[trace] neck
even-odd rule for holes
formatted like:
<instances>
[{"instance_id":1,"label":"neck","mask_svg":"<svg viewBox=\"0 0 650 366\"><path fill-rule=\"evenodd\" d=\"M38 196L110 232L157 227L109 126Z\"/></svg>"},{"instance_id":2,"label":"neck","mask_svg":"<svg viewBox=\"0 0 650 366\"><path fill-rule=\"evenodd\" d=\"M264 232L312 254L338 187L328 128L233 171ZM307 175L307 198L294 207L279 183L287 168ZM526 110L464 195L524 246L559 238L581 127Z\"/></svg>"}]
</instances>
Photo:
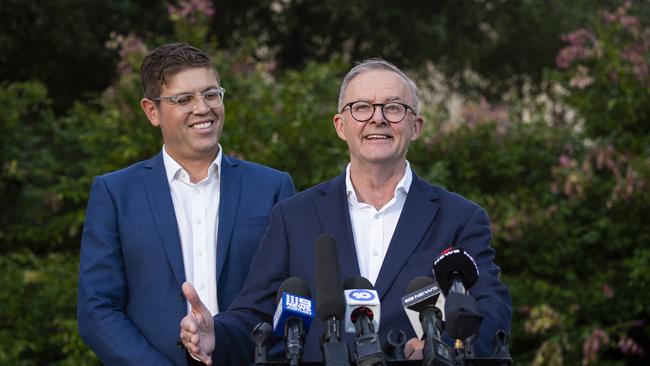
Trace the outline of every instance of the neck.
<instances>
[{"instance_id":1,"label":"neck","mask_svg":"<svg viewBox=\"0 0 650 366\"><path fill-rule=\"evenodd\" d=\"M214 153L191 157L185 156L181 156L180 154L176 154L168 150L166 150L169 155L189 174L191 183L196 183L201 181L207 177L209 168L216 157L218 153L218 148Z\"/></svg>"},{"instance_id":2,"label":"neck","mask_svg":"<svg viewBox=\"0 0 650 366\"><path fill-rule=\"evenodd\" d=\"M405 160L389 167L373 165L362 165L351 162L350 169L350 178L356 193L358 201L369 204L379 210L382 207L393 198L397 186L399 182L403 177L405 172Z\"/></svg>"}]
</instances>

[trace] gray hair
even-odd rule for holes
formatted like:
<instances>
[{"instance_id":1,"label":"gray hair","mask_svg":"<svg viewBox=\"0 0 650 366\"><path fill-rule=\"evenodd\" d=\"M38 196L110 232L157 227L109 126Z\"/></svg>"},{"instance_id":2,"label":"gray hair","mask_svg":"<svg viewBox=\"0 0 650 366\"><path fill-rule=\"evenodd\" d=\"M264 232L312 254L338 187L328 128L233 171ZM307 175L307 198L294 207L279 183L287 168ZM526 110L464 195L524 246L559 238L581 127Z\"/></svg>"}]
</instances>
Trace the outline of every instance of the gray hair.
<instances>
[{"instance_id":1,"label":"gray hair","mask_svg":"<svg viewBox=\"0 0 650 366\"><path fill-rule=\"evenodd\" d=\"M413 108L416 114L419 114L419 101L417 93L417 87L414 81L407 76L404 72L391 63L380 58L370 58L359 63L348 72L344 78L341 86L338 101L338 106L337 110L339 113L344 106L344 96L351 81L357 76L365 72L376 70L384 70L393 72L400 76L406 83L413 97Z\"/></svg>"}]
</instances>

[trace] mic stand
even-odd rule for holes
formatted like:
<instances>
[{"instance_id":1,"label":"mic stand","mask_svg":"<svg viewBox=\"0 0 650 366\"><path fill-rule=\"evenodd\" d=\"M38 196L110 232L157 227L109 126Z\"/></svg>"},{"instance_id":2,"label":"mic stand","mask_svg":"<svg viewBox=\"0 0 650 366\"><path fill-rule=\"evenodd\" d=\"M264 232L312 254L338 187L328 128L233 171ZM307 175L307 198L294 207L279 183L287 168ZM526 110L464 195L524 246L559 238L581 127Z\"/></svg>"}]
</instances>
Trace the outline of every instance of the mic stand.
<instances>
[{"instance_id":1,"label":"mic stand","mask_svg":"<svg viewBox=\"0 0 650 366\"><path fill-rule=\"evenodd\" d=\"M377 333L374 332L374 327L372 321L365 315L360 315L355 323L355 327L357 336L354 340L354 351L353 355L358 366L385 366L386 364L379 341Z\"/></svg>"},{"instance_id":2,"label":"mic stand","mask_svg":"<svg viewBox=\"0 0 650 366\"><path fill-rule=\"evenodd\" d=\"M290 318L285 325L286 356L290 366L299 366L299 361L302 356L305 331L302 320L296 318Z\"/></svg>"},{"instance_id":3,"label":"mic stand","mask_svg":"<svg viewBox=\"0 0 650 366\"><path fill-rule=\"evenodd\" d=\"M422 366L453 366L454 362L451 351L447 345L441 340L439 325L441 324L441 311L434 306L427 306L420 314L420 319L424 332L423 361Z\"/></svg>"},{"instance_id":4,"label":"mic stand","mask_svg":"<svg viewBox=\"0 0 650 366\"><path fill-rule=\"evenodd\" d=\"M406 341L406 335L401 329L396 332L394 330L390 330L387 335L386 339L387 345L386 347L389 355L392 355L392 360L406 360L404 353L404 349Z\"/></svg>"},{"instance_id":5,"label":"mic stand","mask_svg":"<svg viewBox=\"0 0 650 366\"><path fill-rule=\"evenodd\" d=\"M508 339L507 333L503 330L498 330L495 335L495 341L496 345L494 353L492 357L467 357L464 361L464 366L511 366L513 362L507 345Z\"/></svg>"},{"instance_id":6,"label":"mic stand","mask_svg":"<svg viewBox=\"0 0 650 366\"><path fill-rule=\"evenodd\" d=\"M325 321L325 328L324 333L321 339L321 345L323 353L324 363L325 366L349 366L349 354L347 344L340 340L340 321L333 316Z\"/></svg>"},{"instance_id":7,"label":"mic stand","mask_svg":"<svg viewBox=\"0 0 650 366\"><path fill-rule=\"evenodd\" d=\"M251 332L251 338L255 346L254 354L255 360L255 364L267 362L267 350L266 345L268 341L272 328L270 324L265 322L262 322L257 324Z\"/></svg>"}]
</instances>

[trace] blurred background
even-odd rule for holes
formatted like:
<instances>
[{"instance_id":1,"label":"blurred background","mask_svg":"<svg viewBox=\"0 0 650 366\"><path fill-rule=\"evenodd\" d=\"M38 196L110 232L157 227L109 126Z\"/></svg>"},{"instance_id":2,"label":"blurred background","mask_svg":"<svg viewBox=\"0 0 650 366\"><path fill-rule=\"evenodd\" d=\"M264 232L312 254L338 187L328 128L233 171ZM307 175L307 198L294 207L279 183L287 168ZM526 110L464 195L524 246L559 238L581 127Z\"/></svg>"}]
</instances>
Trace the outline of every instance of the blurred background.
<instances>
[{"instance_id":1,"label":"blurred background","mask_svg":"<svg viewBox=\"0 0 650 366\"><path fill-rule=\"evenodd\" d=\"M411 148L408 157L419 176L477 201L490 213L498 264L512 293L514 309L510 348L517 365L648 365L650 348L650 1L537 0L374 0L166 0L44 1L0 0L0 365L97 365L99 361L80 339L76 329L75 310L79 244L86 202L93 177L155 155L163 144L158 130L151 127L140 109L139 66L145 54L161 43L183 40L210 53L226 90L226 122L221 143L227 153L289 171L300 190L338 174L347 164L346 146L336 137L331 123L343 74L357 61L378 55L405 69L419 84L426 122L425 133Z\"/></svg>"}]
</instances>

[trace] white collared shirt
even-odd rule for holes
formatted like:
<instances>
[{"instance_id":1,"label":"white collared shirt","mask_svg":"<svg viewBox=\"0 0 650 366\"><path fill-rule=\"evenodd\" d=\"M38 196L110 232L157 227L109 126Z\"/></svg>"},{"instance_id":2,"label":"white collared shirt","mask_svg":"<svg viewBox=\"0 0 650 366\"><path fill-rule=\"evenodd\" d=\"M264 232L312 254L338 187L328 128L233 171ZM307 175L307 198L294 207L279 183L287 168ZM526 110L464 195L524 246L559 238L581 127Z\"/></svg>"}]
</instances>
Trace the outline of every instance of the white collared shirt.
<instances>
[{"instance_id":1,"label":"white collared shirt","mask_svg":"<svg viewBox=\"0 0 650 366\"><path fill-rule=\"evenodd\" d=\"M220 169L222 158L222 150L219 144L219 152L209 168L207 177L198 183L192 183L188 172L168 154L163 146L163 159L171 194L182 247L184 269L186 280L194 286L202 301L213 316L218 313L216 272L216 245L219 216L220 186ZM188 302L188 312L190 307Z\"/></svg>"},{"instance_id":2,"label":"white collared shirt","mask_svg":"<svg viewBox=\"0 0 650 366\"><path fill-rule=\"evenodd\" d=\"M360 275L366 278L374 285L376 281L405 202L412 180L412 173L409 162L406 161L404 175L396 186L393 198L378 210L371 205L359 202L350 177L350 163L346 169L346 185L349 211L358 261Z\"/></svg>"}]
</instances>

